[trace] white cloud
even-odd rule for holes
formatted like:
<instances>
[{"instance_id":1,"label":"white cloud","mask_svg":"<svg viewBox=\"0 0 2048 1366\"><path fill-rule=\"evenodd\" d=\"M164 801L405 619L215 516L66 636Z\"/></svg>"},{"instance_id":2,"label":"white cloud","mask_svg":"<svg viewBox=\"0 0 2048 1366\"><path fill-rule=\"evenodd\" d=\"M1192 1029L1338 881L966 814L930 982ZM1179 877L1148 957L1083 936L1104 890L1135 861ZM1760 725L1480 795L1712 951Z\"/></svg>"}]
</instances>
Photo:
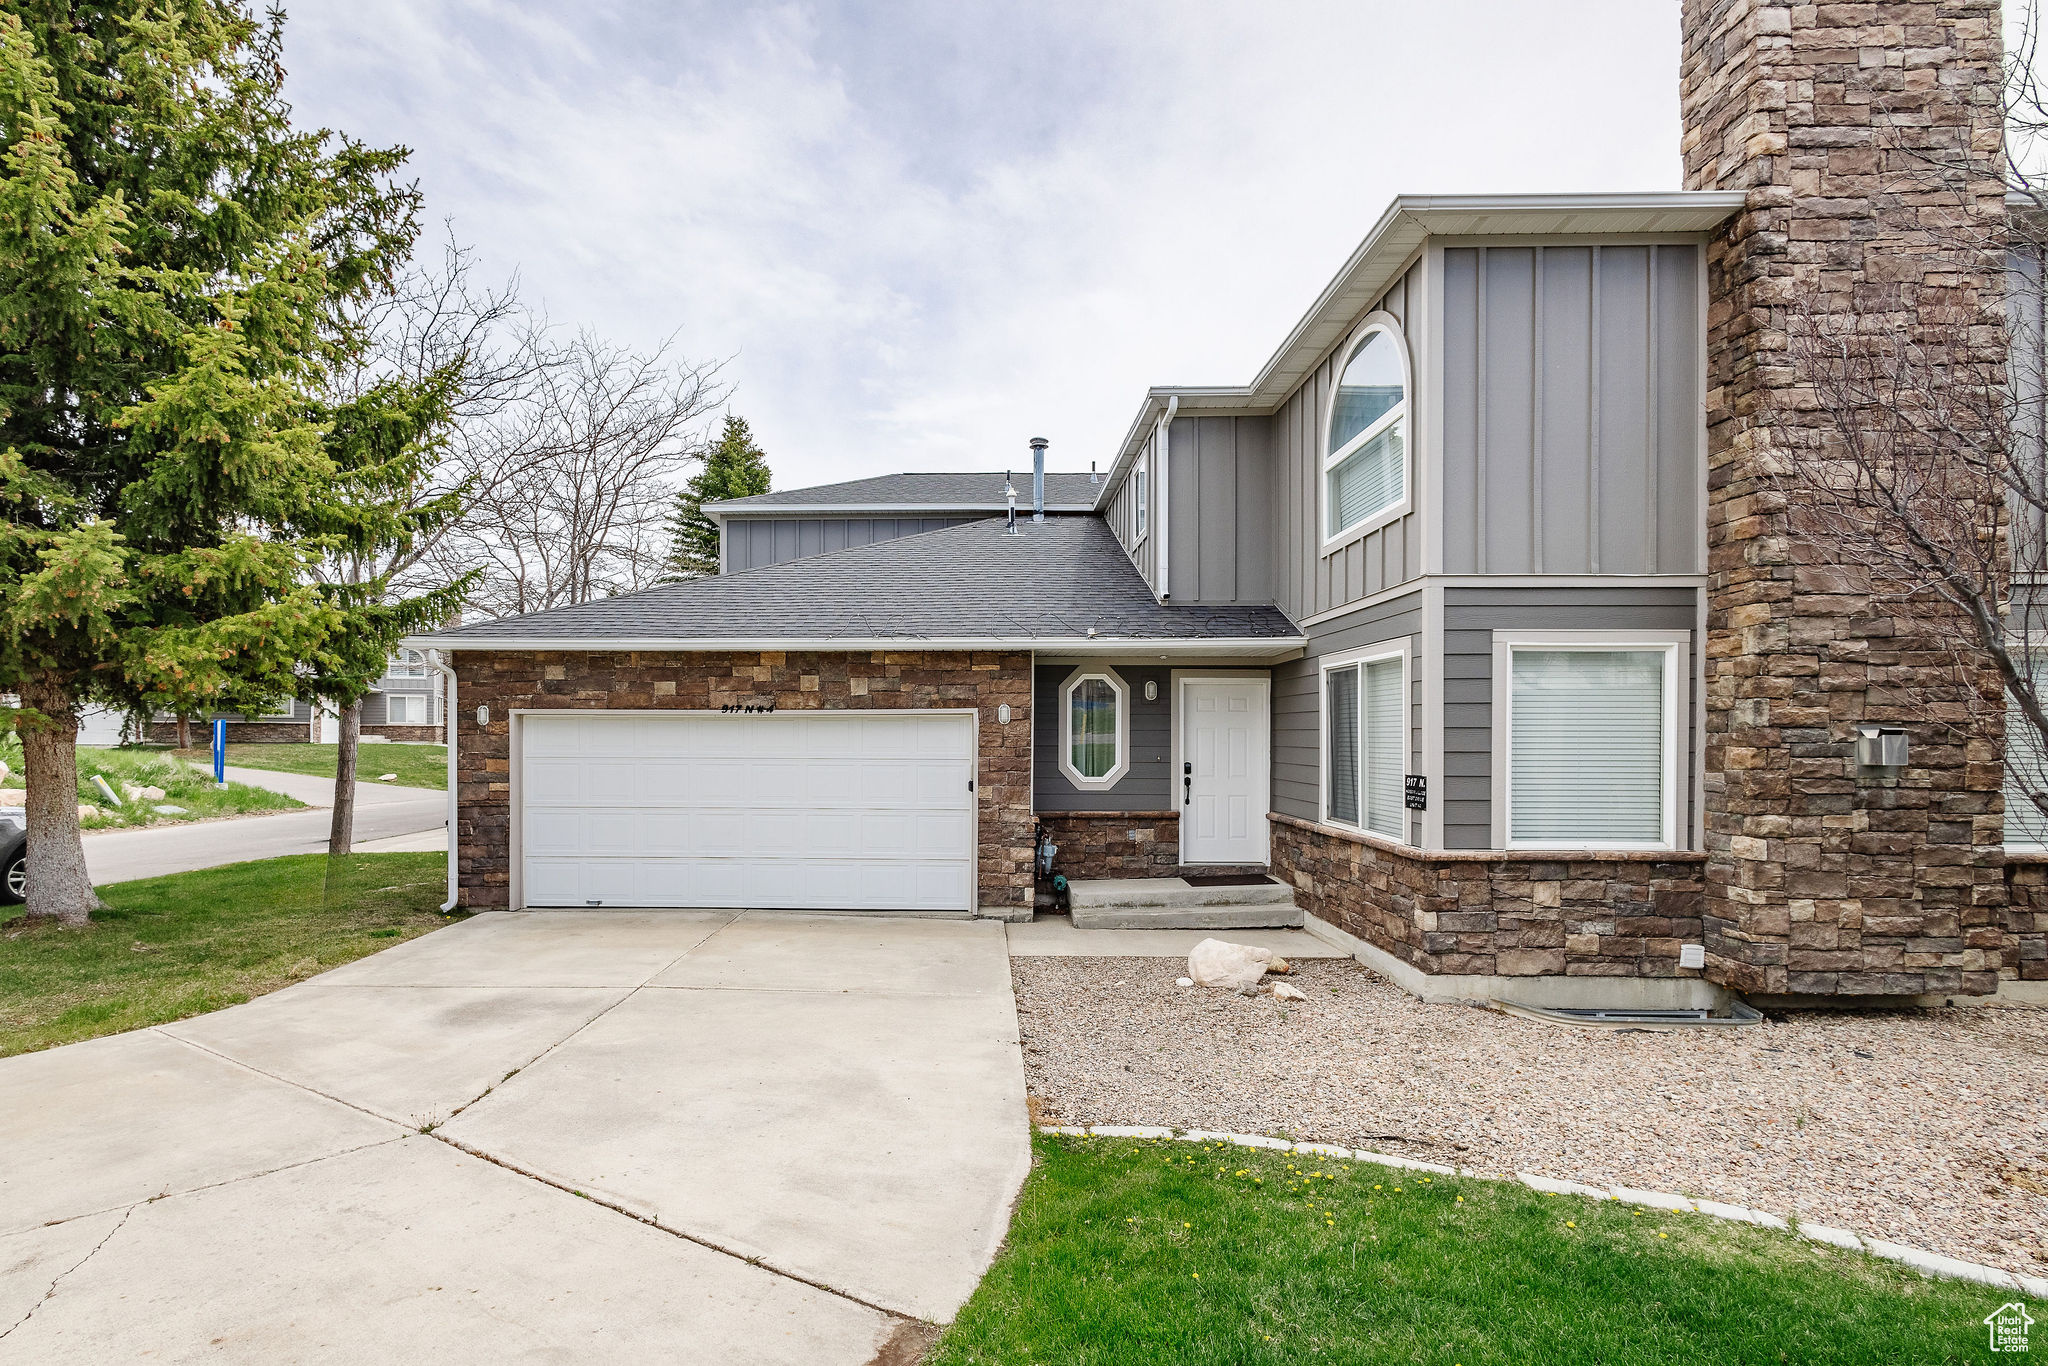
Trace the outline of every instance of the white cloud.
<instances>
[{"instance_id":1,"label":"white cloud","mask_svg":"<svg viewBox=\"0 0 2048 1366\"><path fill-rule=\"evenodd\" d=\"M1551 6L1492 0L1457 5L1176 3L1025 6L626 4L599 12L498 0L308 0L294 8L286 46L294 99L305 118L411 147L430 203L496 272L517 270L556 320L645 346L672 334L692 357L733 357L734 409L751 419L784 486L905 468L985 468L1023 462L1025 437L1047 435L1062 468L1110 456L1148 383L1245 381L1397 192L1675 188L1677 184L1677 6L1618 0Z\"/></svg>"}]
</instances>

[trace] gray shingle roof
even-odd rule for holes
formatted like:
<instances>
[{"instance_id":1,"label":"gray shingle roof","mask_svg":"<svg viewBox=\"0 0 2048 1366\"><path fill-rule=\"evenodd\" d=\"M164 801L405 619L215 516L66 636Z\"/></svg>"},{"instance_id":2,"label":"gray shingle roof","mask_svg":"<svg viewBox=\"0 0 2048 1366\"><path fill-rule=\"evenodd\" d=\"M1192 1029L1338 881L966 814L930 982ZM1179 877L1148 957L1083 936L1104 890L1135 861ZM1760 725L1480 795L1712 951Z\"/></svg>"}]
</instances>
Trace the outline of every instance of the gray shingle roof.
<instances>
[{"instance_id":1,"label":"gray shingle roof","mask_svg":"<svg viewBox=\"0 0 2048 1366\"><path fill-rule=\"evenodd\" d=\"M771 511L787 507L913 507L921 509L996 510L1005 508L1003 472L897 473L858 480L778 491L713 504L721 512ZM1102 486L1091 482L1088 474L1049 472L1046 477L1046 505L1074 509L1091 509ZM1012 473L1021 508L1029 511L1033 497L1029 464Z\"/></svg>"},{"instance_id":2,"label":"gray shingle roof","mask_svg":"<svg viewBox=\"0 0 2048 1366\"><path fill-rule=\"evenodd\" d=\"M1007 534L1004 519L989 519L738 573L722 575L566 608L479 623L426 637L427 642L469 649L490 648L493 641L564 641L732 641L970 639L1030 641L1096 638L1150 640L1299 638L1287 616L1270 606L1163 606L1158 604L1106 524L1093 516L1064 516L1036 524L1020 517L1018 535Z\"/></svg>"}]
</instances>

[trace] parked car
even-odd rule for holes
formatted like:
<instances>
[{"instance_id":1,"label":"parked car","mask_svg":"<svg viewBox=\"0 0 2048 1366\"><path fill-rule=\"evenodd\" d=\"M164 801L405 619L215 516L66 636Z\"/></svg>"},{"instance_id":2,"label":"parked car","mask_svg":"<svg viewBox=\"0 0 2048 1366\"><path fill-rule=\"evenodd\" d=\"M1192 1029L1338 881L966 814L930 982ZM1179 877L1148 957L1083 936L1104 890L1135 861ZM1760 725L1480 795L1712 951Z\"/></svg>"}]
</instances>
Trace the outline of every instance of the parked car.
<instances>
[{"instance_id":1,"label":"parked car","mask_svg":"<svg viewBox=\"0 0 2048 1366\"><path fill-rule=\"evenodd\" d=\"M16 808L0 808L0 903L19 903L26 899L26 813Z\"/></svg>"}]
</instances>

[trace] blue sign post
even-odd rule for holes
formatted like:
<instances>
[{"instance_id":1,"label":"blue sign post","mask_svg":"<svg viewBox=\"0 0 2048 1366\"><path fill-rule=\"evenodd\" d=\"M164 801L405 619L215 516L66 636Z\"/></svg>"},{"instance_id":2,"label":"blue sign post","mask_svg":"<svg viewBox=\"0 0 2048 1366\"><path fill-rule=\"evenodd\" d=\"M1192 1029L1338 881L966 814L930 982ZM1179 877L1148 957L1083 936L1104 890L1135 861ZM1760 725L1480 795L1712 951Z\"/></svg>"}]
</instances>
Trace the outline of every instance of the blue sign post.
<instances>
[{"instance_id":1,"label":"blue sign post","mask_svg":"<svg viewBox=\"0 0 2048 1366\"><path fill-rule=\"evenodd\" d=\"M226 784L224 774L226 742L226 720L216 718L212 723L212 754L214 778L217 785L223 788Z\"/></svg>"}]
</instances>

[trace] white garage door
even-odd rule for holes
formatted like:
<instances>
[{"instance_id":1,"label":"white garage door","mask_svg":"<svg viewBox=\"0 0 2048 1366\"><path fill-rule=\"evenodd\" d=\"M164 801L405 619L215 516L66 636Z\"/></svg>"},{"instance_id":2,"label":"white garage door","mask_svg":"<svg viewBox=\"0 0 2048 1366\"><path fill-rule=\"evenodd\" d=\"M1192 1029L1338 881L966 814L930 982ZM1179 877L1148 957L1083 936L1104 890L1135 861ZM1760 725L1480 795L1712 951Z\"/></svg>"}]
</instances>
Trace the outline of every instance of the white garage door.
<instances>
[{"instance_id":1,"label":"white garage door","mask_svg":"<svg viewBox=\"0 0 2048 1366\"><path fill-rule=\"evenodd\" d=\"M640 906L843 909L973 910L974 731L972 715L910 712L812 712L762 715L606 713L525 716L521 721L523 899L528 906Z\"/></svg>"}]
</instances>

